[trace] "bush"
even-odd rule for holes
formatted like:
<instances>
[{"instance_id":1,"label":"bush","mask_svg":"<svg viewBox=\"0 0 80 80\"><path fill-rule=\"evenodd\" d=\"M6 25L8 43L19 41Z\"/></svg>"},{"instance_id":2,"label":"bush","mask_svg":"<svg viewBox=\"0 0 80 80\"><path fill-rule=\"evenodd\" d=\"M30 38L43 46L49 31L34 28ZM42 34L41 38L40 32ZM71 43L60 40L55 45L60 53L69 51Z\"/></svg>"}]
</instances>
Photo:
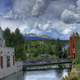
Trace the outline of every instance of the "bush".
<instances>
[{"instance_id":1,"label":"bush","mask_svg":"<svg viewBox=\"0 0 80 80\"><path fill-rule=\"evenodd\" d=\"M71 71L69 76L67 78L66 76L64 80L79 80L79 79L76 69L72 69L72 71Z\"/></svg>"}]
</instances>

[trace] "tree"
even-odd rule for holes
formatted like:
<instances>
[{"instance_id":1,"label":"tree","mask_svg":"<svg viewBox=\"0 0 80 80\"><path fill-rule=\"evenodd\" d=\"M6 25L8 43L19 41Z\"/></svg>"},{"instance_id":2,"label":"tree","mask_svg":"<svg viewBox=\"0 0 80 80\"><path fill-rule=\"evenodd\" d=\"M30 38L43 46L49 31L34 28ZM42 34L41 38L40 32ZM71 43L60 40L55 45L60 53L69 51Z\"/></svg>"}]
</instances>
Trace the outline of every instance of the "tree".
<instances>
[{"instance_id":1,"label":"tree","mask_svg":"<svg viewBox=\"0 0 80 80\"><path fill-rule=\"evenodd\" d=\"M15 43L15 47L16 51L15 49L16 58L18 58L22 60L24 60L26 56L26 54L24 50L24 46L25 42L24 44L24 39L21 33L20 34L20 30L17 28L15 31L14 35L15 37L14 41L15 41L14 45Z\"/></svg>"},{"instance_id":2,"label":"tree","mask_svg":"<svg viewBox=\"0 0 80 80\"><path fill-rule=\"evenodd\" d=\"M10 47L14 47L15 49L15 53L17 61L19 58L19 60L23 60L26 59L26 54L24 52L24 39L22 34L21 34L19 29L17 28L14 33L13 31L12 34L9 28L6 28L4 31L4 36L6 44L6 46Z\"/></svg>"},{"instance_id":3,"label":"tree","mask_svg":"<svg viewBox=\"0 0 80 80\"><path fill-rule=\"evenodd\" d=\"M15 52L16 60L26 60L26 54L24 53L23 46L16 46L15 48Z\"/></svg>"},{"instance_id":4,"label":"tree","mask_svg":"<svg viewBox=\"0 0 80 80\"><path fill-rule=\"evenodd\" d=\"M24 43L24 39L21 33L20 34L20 30L18 28L16 29L14 35L15 33L15 42L16 40L15 44L18 45Z\"/></svg>"},{"instance_id":5,"label":"tree","mask_svg":"<svg viewBox=\"0 0 80 80\"><path fill-rule=\"evenodd\" d=\"M11 33L9 28L6 28L3 34L4 38L5 38L6 46L11 46Z\"/></svg>"},{"instance_id":6,"label":"tree","mask_svg":"<svg viewBox=\"0 0 80 80\"><path fill-rule=\"evenodd\" d=\"M58 38L56 45L56 55L59 57L57 58L62 58L63 57L62 46L59 39Z\"/></svg>"}]
</instances>

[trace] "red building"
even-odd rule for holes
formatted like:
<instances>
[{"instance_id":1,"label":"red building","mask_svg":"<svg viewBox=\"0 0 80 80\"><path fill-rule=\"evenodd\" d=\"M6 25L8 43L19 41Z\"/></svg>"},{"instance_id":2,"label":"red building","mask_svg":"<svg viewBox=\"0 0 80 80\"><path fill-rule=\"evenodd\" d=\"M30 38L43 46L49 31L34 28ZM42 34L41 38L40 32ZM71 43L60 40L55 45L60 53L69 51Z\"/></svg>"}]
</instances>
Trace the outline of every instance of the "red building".
<instances>
[{"instance_id":1,"label":"red building","mask_svg":"<svg viewBox=\"0 0 80 80\"><path fill-rule=\"evenodd\" d=\"M77 45L76 47L77 43L76 33L72 33L74 34L70 37L70 56L73 60L74 59L76 58L77 50Z\"/></svg>"}]
</instances>

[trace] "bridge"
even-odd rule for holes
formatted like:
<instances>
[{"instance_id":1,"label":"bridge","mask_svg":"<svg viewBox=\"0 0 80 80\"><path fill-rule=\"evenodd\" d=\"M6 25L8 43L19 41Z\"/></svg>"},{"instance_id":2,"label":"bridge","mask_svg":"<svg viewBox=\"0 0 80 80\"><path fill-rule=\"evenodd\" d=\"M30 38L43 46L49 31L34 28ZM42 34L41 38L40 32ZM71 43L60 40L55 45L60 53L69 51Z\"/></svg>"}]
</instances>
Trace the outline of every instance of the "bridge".
<instances>
[{"instance_id":1,"label":"bridge","mask_svg":"<svg viewBox=\"0 0 80 80\"><path fill-rule=\"evenodd\" d=\"M48 60L44 61L25 61L24 60L23 65L27 67L30 66L39 66L50 65L63 64L71 64L72 62L72 61L67 59L63 59L61 60L57 60L51 61L53 60L49 61Z\"/></svg>"},{"instance_id":2,"label":"bridge","mask_svg":"<svg viewBox=\"0 0 80 80\"><path fill-rule=\"evenodd\" d=\"M64 68L71 68L72 66L72 61L68 59L64 59L60 60L56 60L52 61L53 60L49 61L48 60L46 61L24 61L23 64L23 69L26 70L38 70L51 69L59 69L59 65L64 65L63 69Z\"/></svg>"}]
</instances>

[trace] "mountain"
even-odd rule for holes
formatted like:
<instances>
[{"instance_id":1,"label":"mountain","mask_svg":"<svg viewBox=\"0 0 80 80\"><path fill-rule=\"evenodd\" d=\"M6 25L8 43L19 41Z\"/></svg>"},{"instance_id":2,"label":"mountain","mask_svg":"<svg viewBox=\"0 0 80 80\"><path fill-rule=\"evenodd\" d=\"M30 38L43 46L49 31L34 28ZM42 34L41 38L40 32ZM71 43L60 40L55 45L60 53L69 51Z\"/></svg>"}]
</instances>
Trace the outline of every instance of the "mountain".
<instances>
[{"instance_id":1,"label":"mountain","mask_svg":"<svg viewBox=\"0 0 80 80\"><path fill-rule=\"evenodd\" d=\"M27 35L23 37L26 39L24 40L33 40L31 41L36 40L51 40L48 38L44 38L36 36L31 36Z\"/></svg>"},{"instance_id":2,"label":"mountain","mask_svg":"<svg viewBox=\"0 0 80 80\"><path fill-rule=\"evenodd\" d=\"M56 39L52 37L45 37L44 35L40 36L36 36L27 34L25 36L24 34L24 39L27 40L55 40L59 39L63 41L69 41L67 39L62 37L60 38L56 38Z\"/></svg>"}]
</instances>

